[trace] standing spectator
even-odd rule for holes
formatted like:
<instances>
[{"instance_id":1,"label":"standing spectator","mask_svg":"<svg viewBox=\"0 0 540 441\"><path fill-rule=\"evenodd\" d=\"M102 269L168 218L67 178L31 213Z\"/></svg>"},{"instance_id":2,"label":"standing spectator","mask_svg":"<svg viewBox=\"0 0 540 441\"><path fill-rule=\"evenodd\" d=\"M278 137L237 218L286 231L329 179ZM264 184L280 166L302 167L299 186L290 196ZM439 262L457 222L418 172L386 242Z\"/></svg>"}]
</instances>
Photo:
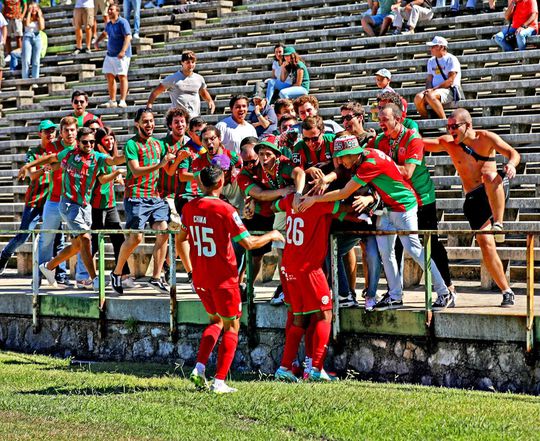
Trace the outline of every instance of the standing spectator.
<instances>
[{"instance_id":1,"label":"standing spectator","mask_svg":"<svg viewBox=\"0 0 540 441\"><path fill-rule=\"evenodd\" d=\"M124 18L129 22L130 20L131 12L133 11L134 18L133 31L133 39L139 39L140 25L140 16L142 0L124 0L123 3Z\"/></svg>"},{"instance_id":2,"label":"standing spectator","mask_svg":"<svg viewBox=\"0 0 540 441\"><path fill-rule=\"evenodd\" d=\"M356 136L361 146L365 146L369 140L376 135L375 131L371 129L367 131L363 128L363 123L365 119L365 112L363 106L358 102L350 101L340 107L340 110L344 126L346 131Z\"/></svg>"},{"instance_id":3,"label":"standing spectator","mask_svg":"<svg viewBox=\"0 0 540 441\"><path fill-rule=\"evenodd\" d=\"M4 41L5 45L5 53L10 54L12 50L11 41L14 37L16 41L16 48L22 49L23 24L21 19L26 15L27 3L22 0L4 0L2 13L7 22L7 37Z\"/></svg>"},{"instance_id":4,"label":"standing spectator","mask_svg":"<svg viewBox=\"0 0 540 441\"><path fill-rule=\"evenodd\" d=\"M94 0L76 0L73 16L73 25L75 29L76 47L73 54L77 55L82 52L89 53L91 52L91 48L92 34L94 22ZM83 50L82 46L83 32L83 28L84 26L86 49Z\"/></svg>"},{"instance_id":5,"label":"standing spectator","mask_svg":"<svg viewBox=\"0 0 540 441\"><path fill-rule=\"evenodd\" d=\"M295 99L293 103L294 107L294 112L303 122L308 117L313 117L318 116L319 110L319 103L317 98L313 95L306 95ZM332 133L336 134L344 130L339 124L332 120L323 120L325 133ZM301 131L301 122L294 128Z\"/></svg>"},{"instance_id":6,"label":"standing spectator","mask_svg":"<svg viewBox=\"0 0 540 441\"><path fill-rule=\"evenodd\" d=\"M0 13L0 90L1 88L1 84L3 76L3 68L5 67L4 46L6 45L8 29L8 24L4 17L2 13Z\"/></svg>"},{"instance_id":7,"label":"standing spectator","mask_svg":"<svg viewBox=\"0 0 540 441\"><path fill-rule=\"evenodd\" d=\"M24 29L22 55L22 78L25 79L29 78L30 66L32 67L32 78L36 79L39 78L41 46L42 46L40 31L45 28L45 23L42 11L37 3L31 3L27 13L23 20L24 24Z\"/></svg>"},{"instance_id":8,"label":"standing spectator","mask_svg":"<svg viewBox=\"0 0 540 441\"><path fill-rule=\"evenodd\" d=\"M379 27L379 36L385 35L393 21L396 14L391 10L395 0L380 0L378 1L373 1L372 4L371 14L362 16L361 23L364 30L367 35L372 37L376 36L374 27Z\"/></svg>"},{"instance_id":9,"label":"standing spectator","mask_svg":"<svg viewBox=\"0 0 540 441\"><path fill-rule=\"evenodd\" d=\"M396 16L394 22L395 30L394 34L414 34L416 26L420 22L427 22L433 18L433 13L431 0L403 0L400 5L399 3L392 6L392 10L396 11ZM407 20L407 25L403 25L404 20Z\"/></svg>"},{"instance_id":10,"label":"standing spectator","mask_svg":"<svg viewBox=\"0 0 540 441\"><path fill-rule=\"evenodd\" d=\"M99 117L91 113L86 111L89 103L88 99L88 95L86 92L79 90L74 90L71 97L71 101L72 107L74 111L73 115L77 120L77 124L79 128L84 126L89 121L96 121L100 127L103 127L103 124Z\"/></svg>"},{"instance_id":11,"label":"standing spectator","mask_svg":"<svg viewBox=\"0 0 540 441\"><path fill-rule=\"evenodd\" d=\"M305 64L296 51L294 47L289 46L284 49L284 61L281 66L281 74L280 83L276 83L276 89L280 90L280 98L284 98L293 99L309 93L310 83L310 79L308 70ZM290 83L287 81L290 76Z\"/></svg>"},{"instance_id":12,"label":"standing spectator","mask_svg":"<svg viewBox=\"0 0 540 441\"><path fill-rule=\"evenodd\" d=\"M253 109L250 113L247 119L255 128L257 132L257 136L260 138L266 135L272 134L277 129L277 118L273 107L269 105L267 99L260 96L253 96L252 101Z\"/></svg>"},{"instance_id":13,"label":"standing spectator","mask_svg":"<svg viewBox=\"0 0 540 441\"><path fill-rule=\"evenodd\" d=\"M127 76L132 55L131 44L132 37L129 22L120 16L119 4L113 3L108 7L109 22L106 24L105 29L96 40L95 47L97 49L101 40L108 37L107 48L107 53L103 65L103 72L106 76L108 85L109 101L103 105L109 108L118 106L123 108L127 107L126 100L128 89L128 78ZM120 83L120 101L116 103L116 79L117 75Z\"/></svg>"},{"instance_id":14,"label":"standing spectator","mask_svg":"<svg viewBox=\"0 0 540 441\"><path fill-rule=\"evenodd\" d=\"M279 82L281 78L281 67L283 63L284 59L283 55L284 51L284 45L281 43L279 43L274 46L274 58L272 64L272 77L266 81L266 99L271 104L275 89L276 82Z\"/></svg>"},{"instance_id":15,"label":"standing spectator","mask_svg":"<svg viewBox=\"0 0 540 441\"><path fill-rule=\"evenodd\" d=\"M511 23L511 24L495 35L494 38L498 45L505 51L513 51L516 45L519 50L525 50L526 46L526 41L530 36L538 34L538 5L536 0L512 0L505 12L505 19ZM506 41L507 36L515 34L515 46Z\"/></svg>"},{"instance_id":16,"label":"standing spectator","mask_svg":"<svg viewBox=\"0 0 540 441\"><path fill-rule=\"evenodd\" d=\"M375 80L377 87L381 89L381 93L388 92L392 92L395 90L390 86L391 78L391 72L384 68L379 70L375 73Z\"/></svg>"},{"instance_id":17,"label":"standing spectator","mask_svg":"<svg viewBox=\"0 0 540 441\"><path fill-rule=\"evenodd\" d=\"M396 92L385 92L377 96L377 112L380 112L385 105L390 103L394 104L399 107L402 111L402 115L403 119L402 122L403 126L409 129L415 130L416 132L420 133L418 123L414 120L407 118L407 101Z\"/></svg>"},{"instance_id":18,"label":"standing spectator","mask_svg":"<svg viewBox=\"0 0 540 441\"><path fill-rule=\"evenodd\" d=\"M105 26L109 20L107 10L111 0L94 0L95 7L94 12L94 19L92 32L93 36L92 44L95 44L95 40L96 40L98 36L97 29L97 21L98 23L97 16L99 10L103 18Z\"/></svg>"},{"instance_id":19,"label":"standing spectator","mask_svg":"<svg viewBox=\"0 0 540 441\"><path fill-rule=\"evenodd\" d=\"M211 96L208 91L204 78L200 75L194 72L196 64L196 56L194 52L190 51L182 52L181 61L182 69L162 80L161 84L154 89L150 95L147 102L147 108L151 109L154 102L160 94L168 90L169 92L172 107L184 107L189 113L190 117L195 117L200 115L201 97L207 102L211 115L215 110L215 104Z\"/></svg>"},{"instance_id":20,"label":"standing spectator","mask_svg":"<svg viewBox=\"0 0 540 441\"><path fill-rule=\"evenodd\" d=\"M246 120L249 100L246 96L242 95L232 96L229 105L231 112L231 116L227 117L216 124L216 127L221 134L221 141L226 148L234 153L238 154L240 150L240 143L245 137L252 136L257 137L256 129Z\"/></svg>"},{"instance_id":21,"label":"standing spectator","mask_svg":"<svg viewBox=\"0 0 540 441\"><path fill-rule=\"evenodd\" d=\"M439 118L446 119L444 108L445 105L454 104L462 97L454 95L460 94L461 84L461 67L458 59L447 51L448 43L446 39L436 35L431 42L426 43L430 48L432 56L428 61L427 66L427 70L426 89L416 95L414 100L417 110L423 118L428 118L428 113L427 106L429 105Z\"/></svg>"}]
</instances>

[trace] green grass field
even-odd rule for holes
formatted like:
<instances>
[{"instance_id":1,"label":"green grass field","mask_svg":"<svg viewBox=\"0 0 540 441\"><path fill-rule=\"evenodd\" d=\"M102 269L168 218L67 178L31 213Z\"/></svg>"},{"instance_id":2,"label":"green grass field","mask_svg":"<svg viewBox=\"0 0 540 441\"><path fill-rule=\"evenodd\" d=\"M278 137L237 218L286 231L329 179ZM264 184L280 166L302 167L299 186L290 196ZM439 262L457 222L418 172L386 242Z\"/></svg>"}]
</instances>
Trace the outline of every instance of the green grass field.
<instances>
[{"instance_id":1,"label":"green grass field","mask_svg":"<svg viewBox=\"0 0 540 441\"><path fill-rule=\"evenodd\" d=\"M494 394L450 389L350 381L327 384L279 384L267 379L255 379L251 376L239 377L230 383L240 390L235 395L219 396L197 392L184 377L189 371L176 366L124 363L97 363L75 367L69 360L2 352L0 356L0 440L245 440L481 440L540 440L540 398L531 396L507 394Z\"/></svg>"}]
</instances>

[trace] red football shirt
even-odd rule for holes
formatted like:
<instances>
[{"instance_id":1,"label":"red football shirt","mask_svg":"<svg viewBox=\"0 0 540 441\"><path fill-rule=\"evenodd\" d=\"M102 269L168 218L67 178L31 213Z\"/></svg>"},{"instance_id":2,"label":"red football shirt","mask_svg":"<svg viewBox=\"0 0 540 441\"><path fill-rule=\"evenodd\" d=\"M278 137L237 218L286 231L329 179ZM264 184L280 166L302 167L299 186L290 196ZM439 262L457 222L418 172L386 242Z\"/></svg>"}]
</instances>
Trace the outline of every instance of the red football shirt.
<instances>
[{"instance_id":1,"label":"red football shirt","mask_svg":"<svg viewBox=\"0 0 540 441\"><path fill-rule=\"evenodd\" d=\"M238 285L238 272L237 263L231 240L237 242L250 235L234 207L218 198L205 196L189 201L182 209L182 229L187 232L190 246L190 256L193 267L193 283L195 287L211 289L233 287Z\"/></svg>"},{"instance_id":2,"label":"red football shirt","mask_svg":"<svg viewBox=\"0 0 540 441\"><path fill-rule=\"evenodd\" d=\"M294 194L289 195L275 202L275 207L280 211L286 212L286 242L282 262L287 271L317 269L322 267L327 254L329 232L333 216L339 211L340 201L333 202L317 203L304 212L298 213L292 209Z\"/></svg>"}]
</instances>

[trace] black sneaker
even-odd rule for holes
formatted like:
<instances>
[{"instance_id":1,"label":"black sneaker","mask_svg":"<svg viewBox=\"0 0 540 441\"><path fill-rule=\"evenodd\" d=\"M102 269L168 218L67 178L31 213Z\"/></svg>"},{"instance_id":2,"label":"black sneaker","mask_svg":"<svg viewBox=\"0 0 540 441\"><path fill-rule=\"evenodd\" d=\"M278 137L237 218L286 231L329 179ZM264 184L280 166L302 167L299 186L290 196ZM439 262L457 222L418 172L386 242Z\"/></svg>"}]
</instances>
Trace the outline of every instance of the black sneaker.
<instances>
[{"instance_id":1,"label":"black sneaker","mask_svg":"<svg viewBox=\"0 0 540 441\"><path fill-rule=\"evenodd\" d=\"M115 292L119 294L123 294L122 278L121 275L117 275L113 273L112 271L110 275L111 285L112 287Z\"/></svg>"},{"instance_id":2,"label":"black sneaker","mask_svg":"<svg viewBox=\"0 0 540 441\"><path fill-rule=\"evenodd\" d=\"M57 279L56 278L57 285L60 286L67 288L73 288L74 286L73 282L66 277L62 277Z\"/></svg>"},{"instance_id":3,"label":"black sneaker","mask_svg":"<svg viewBox=\"0 0 540 441\"><path fill-rule=\"evenodd\" d=\"M192 272L188 272L187 275L187 283L192 283Z\"/></svg>"},{"instance_id":4,"label":"black sneaker","mask_svg":"<svg viewBox=\"0 0 540 441\"><path fill-rule=\"evenodd\" d=\"M358 303L354 297L350 292L349 294L344 296L340 295L338 296L339 306L341 308L357 308L359 307Z\"/></svg>"},{"instance_id":5,"label":"black sneaker","mask_svg":"<svg viewBox=\"0 0 540 441\"><path fill-rule=\"evenodd\" d=\"M515 295L514 294L512 291L508 291L503 293L503 299L501 303L501 307L510 307L514 305L515 304L514 299Z\"/></svg>"},{"instance_id":6,"label":"black sneaker","mask_svg":"<svg viewBox=\"0 0 540 441\"><path fill-rule=\"evenodd\" d=\"M162 279L150 278L148 282L148 286L152 287L154 289L158 292L164 294L169 294L170 292L168 286L164 280Z\"/></svg>"},{"instance_id":7,"label":"black sneaker","mask_svg":"<svg viewBox=\"0 0 540 441\"><path fill-rule=\"evenodd\" d=\"M435 310L442 310L447 308L451 308L455 307L455 292L449 291L449 293L445 295L439 295L434 303L433 302L432 309Z\"/></svg>"},{"instance_id":8,"label":"black sneaker","mask_svg":"<svg viewBox=\"0 0 540 441\"><path fill-rule=\"evenodd\" d=\"M2 256L1 258L0 256L0 275L3 275L7 266L7 265L9 258L6 258Z\"/></svg>"},{"instance_id":9,"label":"black sneaker","mask_svg":"<svg viewBox=\"0 0 540 441\"><path fill-rule=\"evenodd\" d=\"M374 309L378 311L382 311L390 309L397 309L402 307L403 303L402 299L392 299L390 295L386 294L375 306Z\"/></svg>"}]
</instances>

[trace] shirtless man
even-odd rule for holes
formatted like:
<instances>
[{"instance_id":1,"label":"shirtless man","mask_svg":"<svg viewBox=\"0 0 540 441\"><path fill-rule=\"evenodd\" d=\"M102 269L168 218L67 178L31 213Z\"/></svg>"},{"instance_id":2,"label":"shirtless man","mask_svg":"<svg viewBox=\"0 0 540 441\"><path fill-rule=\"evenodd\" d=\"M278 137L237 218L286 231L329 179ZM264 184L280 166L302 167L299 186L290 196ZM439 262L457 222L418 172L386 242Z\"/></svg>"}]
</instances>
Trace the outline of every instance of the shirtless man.
<instances>
[{"instance_id":1,"label":"shirtless man","mask_svg":"<svg viewBox=\"0 0 540 441\"><path fill-rule=\"evenodd\" d=\"M464 206L464 213L467 218L472 229L488 230L492 228L502 230L502 223L505 201L502 177L497 173L495 158L497 152L509 159L503 170L509 180L516 176L516 168L520 161L520 155L496 134L485 130L475 130L472 126L472 118L467 110L459 108L453 112L448 121L448 127L449 135L442 136L437 139L424 139L425 151L436 152L448 152L461 179L466 196ZM508 307L514 305L514 294L510 287L505 275L502 263L496 251L495 238L491 235L478 235L476 239L483 255L483 259L491 276L502 292L503 296L502 307Z\"/></svg>"}]
</instances>

